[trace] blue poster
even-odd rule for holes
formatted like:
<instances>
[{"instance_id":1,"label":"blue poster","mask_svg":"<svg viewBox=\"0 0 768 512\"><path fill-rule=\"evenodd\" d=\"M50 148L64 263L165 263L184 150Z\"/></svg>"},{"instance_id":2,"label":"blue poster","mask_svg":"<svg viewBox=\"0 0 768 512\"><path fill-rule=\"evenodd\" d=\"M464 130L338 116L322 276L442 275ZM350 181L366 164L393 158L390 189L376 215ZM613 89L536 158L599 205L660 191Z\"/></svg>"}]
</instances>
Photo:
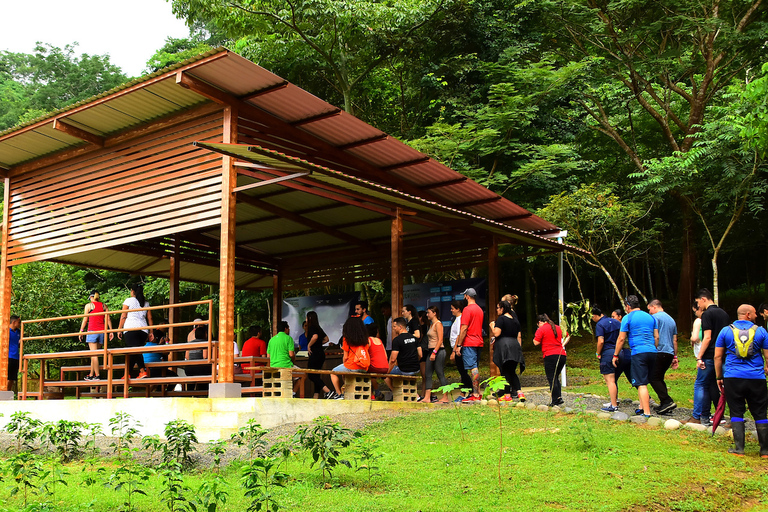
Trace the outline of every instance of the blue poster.
<instances>
[{"instance_id":1,"label":"blue poster","mask_svg":"<svg viewBox=\"0 0 768 512\"><path fill-rule=\"evenodd\" d=\"M422 311L433 305L438 307L440 314L440 318L444 326L450 328L453 318L451 314L450 305L452 300L462 300L464 291L468 288L474 288L477 293L476 302L483 310L487 319L488 312L486 307L487 299L487 278L471 278L469 279L433 283L413 284L404 286L403 305L412 304L418 311ZM484 326L488 323L484 321Z\"/></svg>"}]
</instances>

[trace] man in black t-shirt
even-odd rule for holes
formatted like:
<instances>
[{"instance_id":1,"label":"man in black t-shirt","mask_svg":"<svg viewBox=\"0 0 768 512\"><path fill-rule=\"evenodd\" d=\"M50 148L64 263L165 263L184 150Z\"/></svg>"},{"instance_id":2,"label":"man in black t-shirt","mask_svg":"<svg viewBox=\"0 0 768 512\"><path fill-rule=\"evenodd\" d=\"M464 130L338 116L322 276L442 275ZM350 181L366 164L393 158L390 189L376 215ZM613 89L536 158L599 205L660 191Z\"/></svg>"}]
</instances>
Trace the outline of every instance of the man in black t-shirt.
<instances>
[{"instance_id":1,"label":"man in black t-shirt","mask_svg":"<svg viewBox=\"0 0 768 512\"><path fill-rule=\"evenodd\" d=\"M392 321L393 338L388 373L398 375L406 375L410 376L419 374L422 351L415 337L407 332L407 322L402 316ZM391 380L387 377L386 382L389 387L392 388Z\"/></svg>"},{"instance_id":2,"label":"man in black t-shirt","mask_svg":"<svg viewBox=\"0 0 768 512\"><path fill-rule=\"evenodd\" d=\"M712 293L707 289L700 289L694 300L702 311L701 322L703 334L697 364L697 374L694 386L694 403L692 417L687 423L710 425L711 407L712 402L716 405L720 397L720 391L717 385L715 374L714 361L715 340L723 328L728 326L731 322L728 314L714 303Z\"/></svg>"}]
</instances>

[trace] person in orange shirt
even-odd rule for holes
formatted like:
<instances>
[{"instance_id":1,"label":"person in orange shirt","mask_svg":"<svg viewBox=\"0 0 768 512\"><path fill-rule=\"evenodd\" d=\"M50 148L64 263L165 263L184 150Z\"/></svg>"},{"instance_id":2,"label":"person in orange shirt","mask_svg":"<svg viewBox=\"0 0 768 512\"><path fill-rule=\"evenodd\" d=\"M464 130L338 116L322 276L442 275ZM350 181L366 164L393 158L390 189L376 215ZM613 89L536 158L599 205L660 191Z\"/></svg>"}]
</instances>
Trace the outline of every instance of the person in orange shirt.
<instances>
[{"instance_id":1,"label":"person in orange shirt","mask_svg":"<svg viewBox=\"0 0 768 512\"><path fill-rule=\"evenodd\" d=\"M364 372L368 371L371 361L369 350L368 332L363 321L360 317L350 317L345 323L342 330L343 338L342 348L343 350L343 363L331 370L335 372ZM331 375L331 379L335 390L335 395L329 398L338 399L343 399L343 395L341 391L341 378L337 375Z\"/></svg>"},{"instance_id":2,"label":"person in orange shirt","mask_svg":"<svg viewBox=\"0 0 768 512\"><path fill-rule=\"evenodd\" d=\"M366 325L369 336L369 350L371 362L368 372L373 373L385 374L388 373L389 363L385 346L379 335L379 329L375 323ZM381 395L378 391L378 379L372 379L372 392L371 400L381 399Z\"/></svg>"}]
</instances>

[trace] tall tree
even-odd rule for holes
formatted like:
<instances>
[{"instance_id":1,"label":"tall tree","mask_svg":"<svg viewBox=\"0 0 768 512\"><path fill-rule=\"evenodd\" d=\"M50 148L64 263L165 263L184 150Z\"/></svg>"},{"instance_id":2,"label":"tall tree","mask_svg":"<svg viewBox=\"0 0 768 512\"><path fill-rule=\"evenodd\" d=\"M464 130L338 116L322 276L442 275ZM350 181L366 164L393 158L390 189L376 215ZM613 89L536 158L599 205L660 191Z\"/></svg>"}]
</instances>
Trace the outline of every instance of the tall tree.
<instances>
[{"instance_id":1,"label":"tall tree","mask_svg":"<svg viewBox=\"0 0 768 512\"><path fill-rule=\"evenodd\" d=\"M172 0L173 12L191 25L200 22L218 27L237 41L236 49L255 61L261 61L261 51L267 48L273 53L279 45L281 52L303 62L308 72L318 74L342 96L345 111L353 113L355 109L355 96L361 83L375 70L385 65L387 61L414 44L415 34L437 19L444 10L443 0L384 2L361 0Z\"/></svg>"}]
</instances>

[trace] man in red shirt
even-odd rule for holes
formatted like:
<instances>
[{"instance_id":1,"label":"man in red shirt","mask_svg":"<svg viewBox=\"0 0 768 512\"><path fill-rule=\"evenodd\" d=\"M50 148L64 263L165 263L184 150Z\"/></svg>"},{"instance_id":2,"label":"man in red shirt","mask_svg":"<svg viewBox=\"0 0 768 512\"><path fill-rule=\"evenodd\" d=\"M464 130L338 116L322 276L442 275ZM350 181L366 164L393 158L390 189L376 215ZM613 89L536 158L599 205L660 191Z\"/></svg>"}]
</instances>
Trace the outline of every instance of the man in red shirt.
<instances>
[{"instance_id":1,"label":"man in red shirt","mask_svg":"<svg viewBox=\"0 0 768 512\"><path fill-rule=\"evenodd\" d=\"M469 403L480 400L479 385L478 357L484 343L482 332L484 314L482 310L476 303L477 292L472 288L468 288L463 293L464 297L468 304L462 311L460 331L453 351L463 359L464 367L470 375L472 380L472 393L461 402Z\"/></svg>"},{"instance_id":2,"label":"man in red shirt","mask_svg":"<svg viewBox=\"0 0 768 512\"><path fill-rule=\"evenodd\" d=\"M262 332L259 326L250 326L249 333L252 337L244 342L241 352L241 357L265 357L267 345L265 341L260 338ZM243 363L242 367L245 372L250 369L250 365L247 363ZM257 363L253 366L264 366L264 363Z\"/></svg>"}]
</instances>

